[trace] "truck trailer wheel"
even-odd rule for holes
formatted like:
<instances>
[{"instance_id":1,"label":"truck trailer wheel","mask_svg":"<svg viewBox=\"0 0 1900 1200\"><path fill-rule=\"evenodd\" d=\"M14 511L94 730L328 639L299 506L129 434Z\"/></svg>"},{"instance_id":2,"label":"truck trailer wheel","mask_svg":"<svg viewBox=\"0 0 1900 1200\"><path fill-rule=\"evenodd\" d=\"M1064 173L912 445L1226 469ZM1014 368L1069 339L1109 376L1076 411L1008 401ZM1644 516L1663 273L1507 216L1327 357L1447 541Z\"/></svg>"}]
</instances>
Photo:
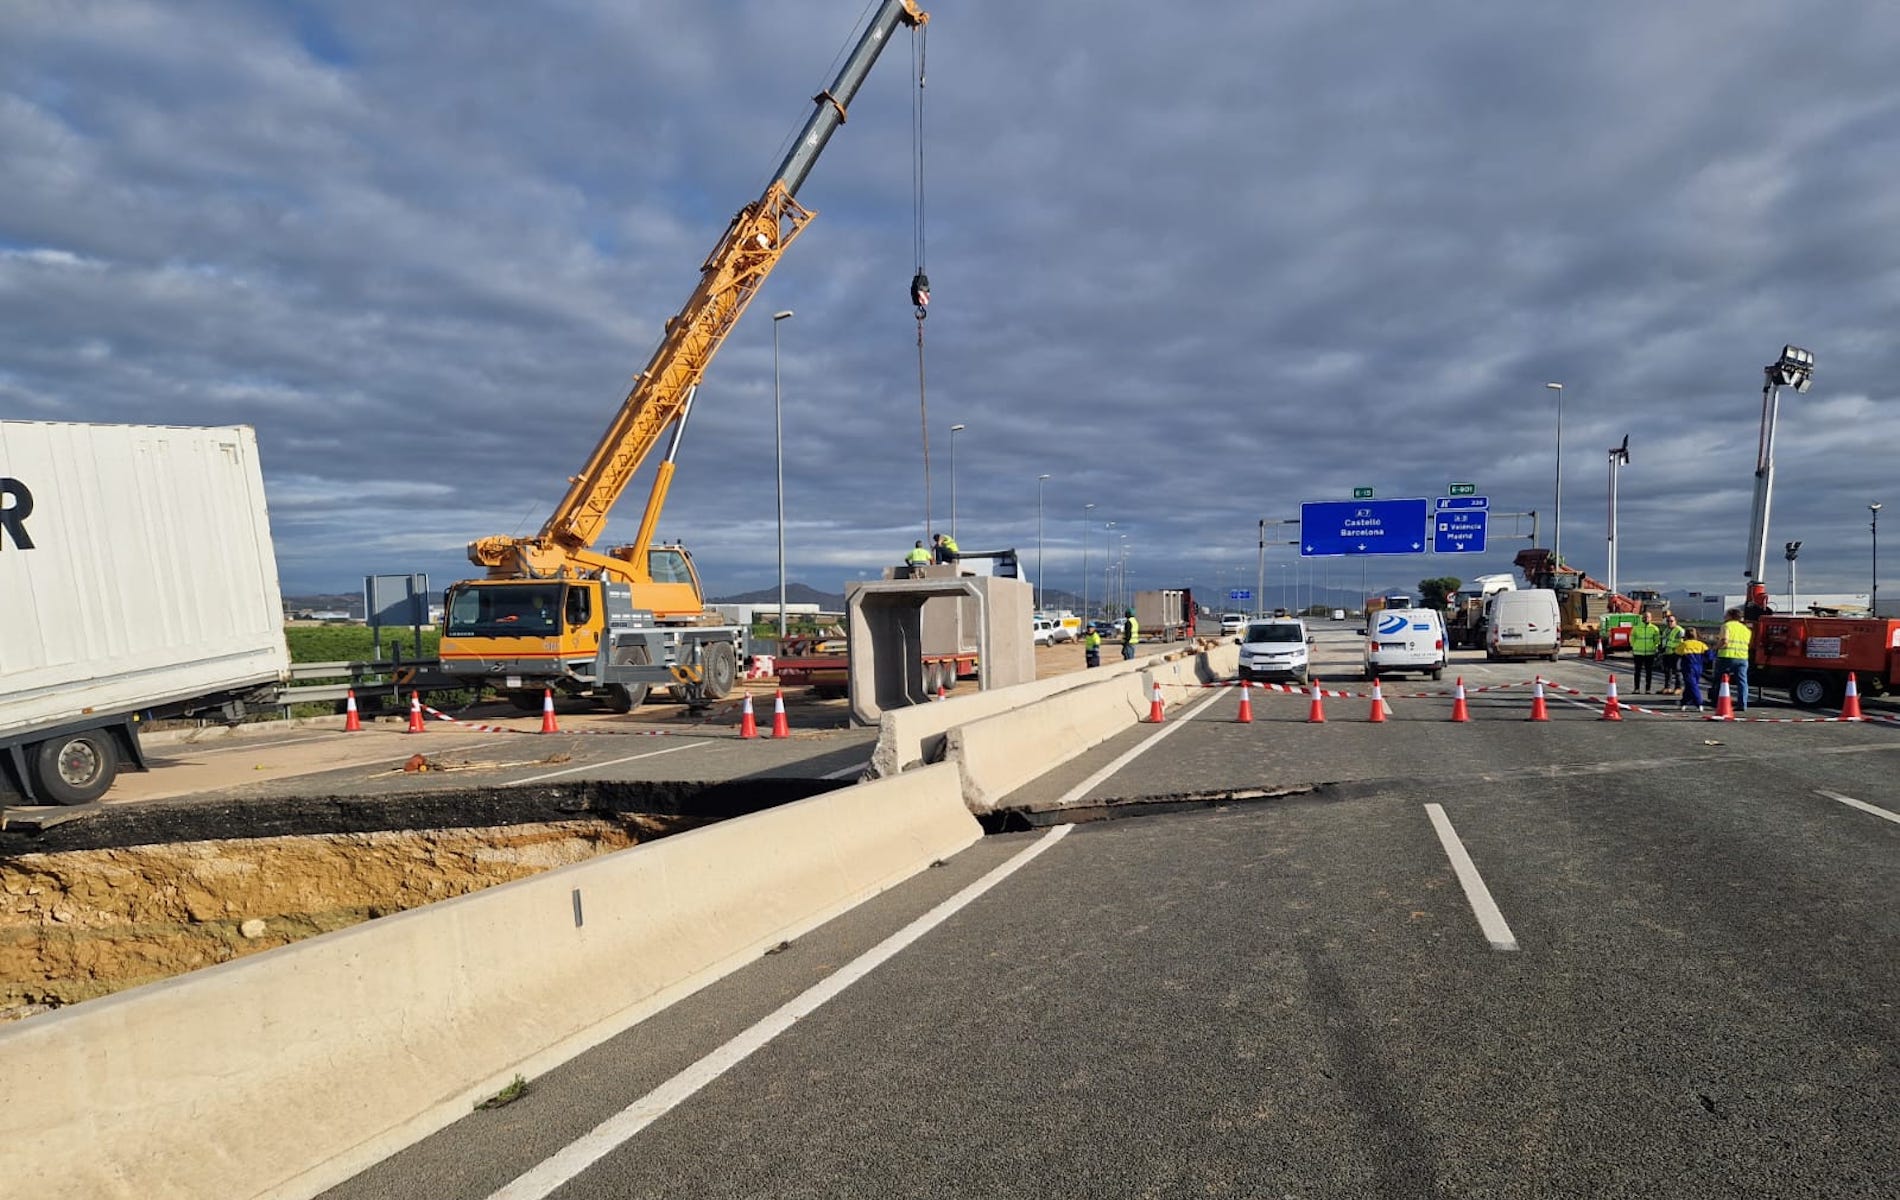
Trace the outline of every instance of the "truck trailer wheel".
<instances>
[{"instance_id":1,"label":"truck trailer wheel","mask_svg":"<svg viewBox=\"0 0 1900 1200\"><path fill-rule=\"evenodd\" d=\"M79 805L97 800L107 791L116 776L119 758L116 744L109 730L97 729L40 742L33 756L36 790L45 798L62 805Z\"/></svg>"},{"instance_id":2,"label":"truck trailer wheel","mask_svg":"<svg viewBox=\"0 0 1900 1200\"><path fill-rule=\"evenodd\" d=\"M1819 674L1804 674L1796 679L1790 688L1790 697L1796 705L1805 708L1816 708L1832 702L1834 686L1828 678Z\"/></svg>"}]
</instances>

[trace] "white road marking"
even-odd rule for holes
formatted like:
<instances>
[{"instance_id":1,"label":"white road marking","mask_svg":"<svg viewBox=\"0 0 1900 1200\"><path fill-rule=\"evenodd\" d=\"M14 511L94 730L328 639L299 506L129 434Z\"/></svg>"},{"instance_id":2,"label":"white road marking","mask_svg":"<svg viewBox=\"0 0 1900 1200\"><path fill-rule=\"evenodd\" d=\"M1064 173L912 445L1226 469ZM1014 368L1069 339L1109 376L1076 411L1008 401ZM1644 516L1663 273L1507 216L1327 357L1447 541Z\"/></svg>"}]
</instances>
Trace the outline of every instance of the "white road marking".
<instances>
[{"instance_id":1,"label":"white road marking","mask_svg":"<svg viewBox=\"0 0 1900 1200\"><path fill-rule=\"evenodd\" d=\"M1870 803L1829 791L1816 789L1818 794L1871 814L1896 823L1900 823L1900 815Z\"/></svg>"},{"instance_id":2,"label":"white road marking","mask_svg":"<svg viewBox=\"0 0 1900 1200\"><path fill-rule=\"evenodd\" d=\"M491 1195L490 1200L540 1200L583 1172L714 1080L997 885L1066 836L1073 826L1061 825L1051 829L1031 845L740 1034Z\"/></svg>"},{"instance_id":3,"label":"white road marking","mask_svg":"<svg viewBox=\"0 0 1900 1200\"><path fill-rule=\"evenodd\" d=\"M709 740L673 746L645 753L598 763L588 763L511 782L503 786L520 786L568 775L583 771L595 770L711 744Z\"/></svg>"},{"instance_id":4,"label":"white road marking","mask_svg":"<svg viewBox=\"0 0 1900 1200\"><path fill-rule=\"evenodd\" d=\"M1441 805L1431 803L1424 806L1486 938L1494 949L1506 951L1518 949L1518 943L1488 889L1453 828Z\"/></svg>"},{"instance_id":5,"label":"white road marking","mask_svg":"<svg viewBox=\"0 0 1900 1200\"><path fill-rule=\"evenodd\" d=\"M825 780L833 780L856 774L860 774L869 769L871 765L867 762L858 764L825 774L820 777Z\"/></svg>"},{"instance_id":6,"label":"white road marking","mask_svg":"<svg viewBox=\"0 0 1900 1200\"><path fill-rule=\"evenodd\" d=\"M1205 701L1184 713L1172 724L1164 726L1163 730L1132 748L1070 790L1055 802L1058 808L1067 806L1080 799L1135 758L1152 748L1186 722L1223 697L1228 689L1216 689Z\"/></svg>"}]
</instances>

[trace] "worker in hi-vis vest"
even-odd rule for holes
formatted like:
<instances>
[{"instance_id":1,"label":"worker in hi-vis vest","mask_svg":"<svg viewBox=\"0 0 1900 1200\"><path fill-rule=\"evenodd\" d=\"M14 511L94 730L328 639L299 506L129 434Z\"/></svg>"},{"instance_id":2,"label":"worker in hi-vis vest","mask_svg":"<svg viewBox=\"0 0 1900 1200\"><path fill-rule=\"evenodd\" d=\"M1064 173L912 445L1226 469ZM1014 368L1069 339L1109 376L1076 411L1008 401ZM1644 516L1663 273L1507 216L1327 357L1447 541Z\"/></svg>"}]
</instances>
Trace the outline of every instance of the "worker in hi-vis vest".
<instances>
[{"instance_id":1,"label":"worker in hi-vis vest","mask_svg":"<svg viewBox=\"0 0 1900 1200\"><path fill-rule=\"evenodd\" d=\"M917 540L912 549L906 556L905 561L907 565L914 566L930 565L932 558L931 552L922 540Z\"/></svg>"},{"instance_id":2,"label":"worker in hi-vis vest","mask_svg":"<svg viewBox=\"0 0 1900 1200\"><path fill-rule=\"evenodd\" d=\"M1122 633L1122 659L1131 661L1135 655L1135 646L1139 640L1139 625L1132 608L1126 610Z\"/></svg>"},{"instance_id":3,"label":"worker in hi-vis vest","mask_svg":"<svg viewBox=\"0 0 1900 1200\"><path fill-rule=\"evenodd\" d=\"M1738 607L1727 610L1726 618L1716 649L1716 668L1718 675L1730 677L1733 705L1739 711L1746 711L1748 706L1748 662L1753 631L1741 620L1742 613Z\"/></svg>"},{"instance_id":4,"label":"worker in hi-vis vest","mask_svg":"<svg viewBox=\"0 0 1900 1200\"><path fill-rule=\"evenodd\" d=\"M1664 624L1660 627L1661 641L1658 660L1663 676L1661 694L1680 694L1680 674L1679 649L1684 637L1684 630L1680 627L1674 614L1670 613L1664 615Z\"/></svg>"},{"instance_id":5,"label":"worker in hi-vis vest","mask_svg":"<svg viewBox=\"0 0 1900 1200\"><path fill-rule=\"evenodd\" d=\"M1661 629L1652 622L1648 612L1639 613L1639 619L1629 630L1629 646L1634 664L1631 693L1641 692L1646 693L1653 689L1656 657L1661 648L1662 636Z\"/></svg>"}]
</instances>

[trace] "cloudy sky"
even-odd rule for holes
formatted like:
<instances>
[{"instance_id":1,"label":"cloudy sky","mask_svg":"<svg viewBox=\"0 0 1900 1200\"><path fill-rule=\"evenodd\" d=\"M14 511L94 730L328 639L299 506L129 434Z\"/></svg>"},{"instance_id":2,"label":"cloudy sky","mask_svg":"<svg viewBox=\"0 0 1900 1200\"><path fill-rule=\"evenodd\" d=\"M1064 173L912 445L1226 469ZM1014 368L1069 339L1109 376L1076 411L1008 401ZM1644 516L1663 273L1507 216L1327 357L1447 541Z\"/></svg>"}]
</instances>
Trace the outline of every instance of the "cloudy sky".
<instances>
[{"instance_id":1,"label":"cloudy sky","mask_svg":"<svg viewBox=\"0 0 1900 1200\"><path fill-rule=\"evenodd\" d=\"M1230 587L1254 577L1257 524L1370 485L1379 497L1438 496L1450 481L1474 481L1501 513L1553 509L1557 411L1546 382L1563 381L1564 552L1575 565L1603 574L1608 448L1629 433L1633 462L1621 473L1621 584L1740 589L1765 365L1790 341L1816 353L1814 390L1783 402L1768 578L1783 581L1782 541L1802 539L1801 591L1867 590L1870 501L1888 501L1900 557L1900 12L1890 0L1609 0L1594 4L1283 0L1279 4L942 0L928 29L925 102L928 404L935 527L950 524L953 422L957 528L963 546L1035 549L1039 492L1048 586L1080 590L1085 539L1097 595L1110 545L1136 586ZM438 585L471 573L462 546L479 535L534 532L586 458L735 209L758 195L865 10L862 0L577 0L453 6L215 0L0 0L0 417L256 427L286 591L353 590L366 572L425 570ZM905 293L914 264L911 35L899 35L799 196L818 212L706 374L660 534L692 545L712 595L764 586L776 579L771 312L797 310L780 329L790 578L831 591L898 559L927 522L914 320ZM1510 569L1502 519L1490 555L1372 560L1372 585ZM607 533L630 538L647 492L643 471ZM1357 588L1360 563L1331 560L1317 574Z\"/></svg>"}]
</instances>

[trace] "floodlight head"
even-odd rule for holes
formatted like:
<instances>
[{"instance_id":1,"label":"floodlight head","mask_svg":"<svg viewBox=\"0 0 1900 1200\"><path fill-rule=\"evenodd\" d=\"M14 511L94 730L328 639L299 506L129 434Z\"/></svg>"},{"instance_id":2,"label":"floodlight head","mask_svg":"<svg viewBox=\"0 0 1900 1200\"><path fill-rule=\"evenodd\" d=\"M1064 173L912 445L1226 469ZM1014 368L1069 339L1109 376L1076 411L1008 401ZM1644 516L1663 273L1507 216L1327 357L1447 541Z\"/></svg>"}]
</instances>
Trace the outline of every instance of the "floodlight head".
<instances>
[{"instance_id":1,"label":"floodlight head","mask_svg":"<svg viewBox=\"0 0 1900 1200\"><path fill-rule=\"evenodd\" d=\"M1767 369L1773 381L1781 386L1793 386L1798 393L1805 393L1810 389L1814 363L1814 355L1806 349L1786 344L1778 361Z\"/></svg>"},{"instance_id":2,"label":"floodlight head","mask_svg":"<svg viewBox=\"0 0 1900 1200\"><path fill-rule=\"evenodd\" d=\"M949 430L953 433L962 431L966 428L965 424L958 423L951 426Z\"/></svg>"},{"instance_id":3,"label":"floodlight head","mask_svg":"<svg viewBox=\"0 0 1900 1200\"><path fill-rule=\"evenodd\" d=\"M1787 560L1791 562L1795 561L1802 545L1802 541L1790 541L1785 544L1785 553Z\"/></svg>"},{"instance_id":4,"label":"floodlight head","mask_svg":"<svg viewBox=\"0 0 1900 1200\"><path fill-rule=\"evenodd\" d=\"M773 321L781 321L795 315L793 310L783 310L773 314Z\"/></svg>"}]
</instances>

